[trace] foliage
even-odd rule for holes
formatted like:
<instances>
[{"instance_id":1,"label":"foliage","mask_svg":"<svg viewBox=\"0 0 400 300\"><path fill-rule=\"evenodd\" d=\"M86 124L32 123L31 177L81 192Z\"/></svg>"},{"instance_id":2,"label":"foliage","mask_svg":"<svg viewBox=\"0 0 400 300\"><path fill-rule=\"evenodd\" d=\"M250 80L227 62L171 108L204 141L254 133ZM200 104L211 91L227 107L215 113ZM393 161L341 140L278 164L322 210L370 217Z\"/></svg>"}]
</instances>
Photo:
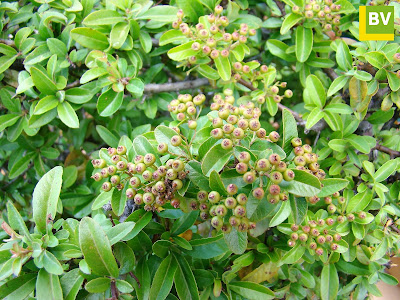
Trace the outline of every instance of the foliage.
<instances>
[{"instance_id":1,"label":"foliage","mask_svg":"<svg viewBox=\"0 0 400 300\"><path fill-rule=\"evenodd\" d=\"M390 257L399 253L400 219L400 151L399 115L400 101L400 40L397 35L394 41L358 41L358 6L363 5L390 5L395 7L395 19L400 18L400 6L396 1L317 0L251 1L182 0L153 2L148 0L70 1L5 2L1 3L0 76L0 175L2 219L0 258L0 299L133 299L312 299L363 299L371 295L379 296L378 280L395 285L398 280L384 272L390 264Z\"/></svg>"}]
</instances>

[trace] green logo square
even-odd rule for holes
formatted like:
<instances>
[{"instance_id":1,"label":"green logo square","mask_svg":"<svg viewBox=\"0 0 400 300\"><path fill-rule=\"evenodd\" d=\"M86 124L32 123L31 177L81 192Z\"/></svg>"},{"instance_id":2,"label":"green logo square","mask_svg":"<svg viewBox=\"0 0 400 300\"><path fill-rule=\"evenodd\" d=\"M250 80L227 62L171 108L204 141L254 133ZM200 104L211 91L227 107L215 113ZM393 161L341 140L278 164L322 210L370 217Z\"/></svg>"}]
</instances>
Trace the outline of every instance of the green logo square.
<instances>
[{"instance_id":1,"label":"green logo square","mask_svg":"<svg viewBox=\"0 0 400 300\"><path fill-rule=\"evenodd\" d=\"M394 34L394 6L366 6L366 34Z\"/></svg>"}]
</instances>

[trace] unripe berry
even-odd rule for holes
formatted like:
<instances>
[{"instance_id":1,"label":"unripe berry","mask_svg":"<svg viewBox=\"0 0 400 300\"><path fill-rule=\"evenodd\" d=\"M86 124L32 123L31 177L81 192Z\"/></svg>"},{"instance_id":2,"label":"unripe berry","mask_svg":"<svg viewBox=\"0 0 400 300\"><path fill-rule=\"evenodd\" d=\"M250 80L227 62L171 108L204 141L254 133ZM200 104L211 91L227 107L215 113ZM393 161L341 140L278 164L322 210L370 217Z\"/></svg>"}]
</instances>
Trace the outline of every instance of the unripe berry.
<instances>
[{"instance_id":1,"label":"unripe berry","mask_svg":"<svg viewBox=\"0 0 400 300\"><path fill-rule=\"evenodd\" d=\"M298 231L299 230L299 226L295 224L292 224L291 226L291 230L294 232Z\"/></svg>"},{"instance_id":2,"label":"unripe berry","mask_svg":"<svg viewBox=\"0 0 400 300\"><path fill-rule=\"evenodd\" d=\"M130 185L134 188L138 188L140 186L141 182L140 178L139 178L135 176L131 178L129 182L130 182Z\"/></svg>"},{"instance_id":3,"label":"unripe berry","mask_svg":"<svg viewBox=\"0 0 400 300\"><path fill-rule=\"evenodd\" d=\"M302 227L302 231L305 233L309 233L311 229L309 225L305 225L303 226Z\"/></svg>"},{"instance_id":4,"label":"unripe berry","mask_svg":"<svg viewBox=\"0 0 400 300\"><path fill-rule=\"evenodd\" d=\"M217 5L214 10L215 14L219 15L220 14L223 12L223 7L221 5Z\"/></svg>"},{"instance_id":5,"label":"unripe berry","mask_svg":"<svg viewBox=\"0 0 400 300\"><path fill-rule=\"evenodd\" d=\"M120 183L120 179L121 179L119 175L113 175L110 179L111 184L114 185L118 185Z\"/></svg>"},{"instance_id":6,"label":"unripe berry","mask_svg":"<svg viewBox=\"0 0 400 300\"><path fill-rule=\"evenodd\" d=\"M283 175L283 179L286 181L291 181L295 178L295 174L293 170L289 169L288 169L284 171Z\"/></svg>"},{"instance_id":7,"label":"unripe berry","mask_svg":"<svg viewBox=\"0 0 400 300\"><path fill-rule=\"evenodd\" d=\"M102 187L103 191L107 192L111 190L112 186L110 182L104 182L102 185Z\"/></svg>"},{"instance_id":8,"label":"unripe berry","mask_svg":"<svg viewBox=\"0 0 400 300\"><path fill-rule=\"evenodd\" d=\"M233 65L234 70L239 71L242 69L242 64L239 62L235 62Z\"/></svg>"},{"instance_id":9,"label":"unripe berry","mask_svg":"<svg viewBox=\"0 0 400 300\"><path fill-rule=\"evenodd\" d=\"M114 175L116 173L117 169L115 166L110 165L110 166L107 167L107 171L108 175Z\"/></svg>"},{"instance_id":10,"label":"unripe berry","mask_svg":"<svg viewBox=\"0 0 400 300\"><path fill-rule=\"evenodd\" d=\"M236 184L229 184L226 189L228 194L230 195L234 195L237 194L238 190L238 188Z\"/></svg>"},{"instance_id":11,"label":"unripe berry","mask_svg":"<svg viewBox=\"0 0 400 300\"><path fill-rule=\"evenodd\" d=\"M113 155L117 154L117 150L118 149L114 148L109 147L107 150L109 156L113 156Z\"/></svg>"},{"instance_id":12,"label":"unripe berry","mask_svg":"<svg viewBox=\"0 0 400 300\"><path fill-rule=\"evenodd\" d=\"M248 168L248 165L244 163L238 163L236 166L236 170L239 174L243 174L247 172Z\"/></svg>"},{"instance_id":13,"label":"unripe berry","mask_svg":"<svg viewBox=\"0 0 400 300\"><path fill-rule=\"evenodd\" d=\"M215 59L219 57L219 51L215 49L211 51L210 56L212 59Z\"/></svg>"},{"instance_id":14,"label":"unripe berry","mask_svg":"<svg viewBox=\"0 0 400 300\"><path fill-rule=\"evenodd\" d=\"M166 175L167 179L171 180L175 180L177 178L178 174L175 170L171 169L168 169Z\"/></svg>"},{"instance_id":15,"label":"unripe berry","mask_svg":"<svg viewBox=\"0 0 400 300\"><path fill-rule=\"evenodd\" d=\"M395 62L400 63L400 53L395 53L393 57L393 58Z\"/></svg>"},{"instance_id":16,"label":"unripe berry","mask_svg":"<svg viewBox=\"0 0 400 300\"><path fill-rule=\"evenodd\" d=\"M269 135L269 139L273 142L277 142L279 140L280 136L278 132L274 131L272 131Z\"/></svg>"},{"instance_id":17,"label":"unripe berry","mask_svg":"<svg viewBox=\"0 0 400 300\"><path fill-rule=\"evenodd\" d=\"M240 152L237 158L240 161L238 162L248 163L250 161L251 157L249 153L242 151L244 152Z\"/></svg>"},{"instance_id":18,"label":"unripe berry","mask_svg":"<svg viewBox=\"0 0 400 300\"><path fill-rule=\"evenodd\" d=\"M317 248L315 251L315 253L319 256L323 255L323 249L321 248Z\"/></svg>"},{"instance_id":19,"label":"unripe berry","mask_svg":"<svg viewBox=\"0 0 400 300\"><path fill-rule=\"evenodd\" d=\"M233 137L237 139L243 139L245 137L245 133L244 133L243 129L239 128L235 128L232 133Z\"/></svg>"},{"instance_id":20,"label":"unripe berry","mask_svg":"<svg viewBox=\"0 0 400 300\"><path fill-rule=\"evenodd\" d=\"M121 159L122 158L118 155L114 155L111 157L111 161L113 164L117 164Z\"/></svg>"},{"instance_id":21,"label":"unripe berry","mask_svg":"<svg viewBox=\"0 0 400 300\"><path fill-rule=\"evenodd\" d=\"M193 130L197 128L197 122L194 120L190 120L189 119L188 124L189 129L193 129Z\"/></svg>"},{"instance_id":22,"label":"unripe berry","mask_svg":"<svg viewBox=\"0 0 400 300\"><path fill-rule=\"evenodd\" d=\"M277 184L281 183L283 179L282 173L275 171L270 174L270 179L272 183Z\"/></svg>"},{"instance_id":23,"label":"unripe berry","mask_svg":"<svg viewBox=\"0 0 400 300\"><path fill-rule=\"evenodd\" d=\"M326 240L324 236L321 235L317 237L317 242L320 244L324 244Z\"/></svg>"},{"instance_id":24,"label":"unripe berry","mask_svg":"<svg viewBox=\"0 0 400 300\"><path fill-rule=\"evenodd\" d=\"M137 194L134 196L134 200L135 204L139 205L143 204L143 195L141 194Z\"/></svg>"},{"instance_id":25,"label":"unripe berry","mask_svg":"<svg viewBox=\"0 0 400 300\"><path fill-rule=\"evenodd\" d=\"M272 165L278 165L280 163L281 159L279 155L277 154L272 154L269 156L269 160Z\"/></svg>"},{"instance_id":26,"label":"unripe berry","mask_svg":"<svg viewBox=\"0 0 400 300\"><path fill-rule=\"evenodd\" d=\"M237 205L233 211L234 216L239 217L244 217L246 215L246 211L245 207L241 205Z\"/></svg>"},{"instance_id":27,"label":"unripe berry","mask_svg":"<svg viewBox=\"0 0 400 300\"><path fill-rule=\"evenodd\" d=\"M223 125L222 129L225 134L231 134L233 132L234 128L235 127L231 124L227 123L228 124L224 124L224 127Z\"/></svg>"},{"instance_id":28,"label":"unripe berry","mask_svg":"<svg viewBox=\"0 0 400 300\"><path fill-rule=\"evenodd\" d=\"M171 144L176 147L181 145L182 142L182 138L178 135L176 135L172 137L171 140Z\"/></svg>"},{"instance_id":29,"label":"unripe berry","mask_svg":"<svg viewBox=\"0 0 400 300\"><path fill-rule=\"evenodd\" d=\"M274 184L270 185L269 189L269 193L272 195L279 195L280 193L280 187L278 185Z\"/></svg>"},{"instance_id":30,"label":"unripe berry","mask_svg":"<svg viewBox=\"0 0 400 300\"><path fill-rule=\"evenodd\" d=\"M308 240L308 235L304 233L301 233L299 236L299 240L302 242L304 242Z\"/></svg>"},{"instance_id":31,"label":"unripe berry","mask_svg":"<svg viewBox=\"0 0 400 300\"><path fill-rule=\"evenodd\" d=\"M211 224L215 229L220 230L223 224L223 221L221 217L219 216L214 216L211 220Z\"/></svg>"},{"instance_id":32,"label":"unripe berry","mask_svg":"<svg viewBox=\"0 0 400 300\"><path fill-rule=\"evenodd\" d=\"M232 149L233 145L233 142L229 139L224 139L221 144L221 147L226 150Z\"/></svg>"},{"instance_id":33,"label":"unripe berry","mask_svg":"<svg viewBox=\"0 0 400 300\"><path fill-rule=\"evenodd\" d=\"M349 222L353 222L355 218L354 214L351 213L347 215L347 219Z\"/></svg>"},{"instance_id":34,"label":"unripe berry","mask_svg":"<svg viewBox=\"0 0 400 300\"><path fill-rule=\"evenodd\" d=\"M320 233L319 233L318 229L314 228L312 228L310 232L311 232L311 235L315 237L319 236Z\"/></svg>"},{"instance_id":35,"label":"unripe berry","mask_svg":"<svg viewBox=\"0 0 400 300\"><path fill-rule=\"evenodd\" d=\"M251 172L247 172L243 175L243 179L247 184L251 184L255 181L256 177L254 173L255 172L249 171Z\"/></svg>"},{"instance_id":36,"label":"unripe berry","mask_svg":"<svg viewBox=\"0 0 400 300\"><path fill-rule=\"evenodd\" d=\"M328 235L325 236L325 238L327 243L331 243L333 241L333 237L332 236L328 234Z\"/></svg>"},{"instance_id":37,"label":"unripe berry","mask_svg":"<svg viewBox=\"0 0 400 300\"><path fill-rule=\"evenodd\" d=\"M98 182L99 181L103 179L101 173L95 173L92 177L94 180Z\"/></svg>"},{"instance_id":38,"label":"unripe berry","mask_svg":"<svg viewBox=\"0 0 400 300\"><path fill-rule=\"evenodd\" d=\"M185 166L184 162L178 159L176 160L174 160L171 166L174 171L179 172L183 170Z\"/></svg>"},{"instance_id":39,"label":"unripe berry","mask_svg":"<svg viewBox=\"0 0 400 300\"><path fill-rule=\"evenodd\" d=\"M287 244L288 244L289 247L294 247L296 244L296 242L292 240L288 240Z\"/></svg>"},{"instance_id":40,"label":"unripe berry","mask_svg":"<svg viewBox=\"0 0 400 300\"><path fill-rule=\"evenodd\" d=\"M263 198L265 193L264 192L263 188L259 187L255 189L252 192L253 197L260 200Z\"/></svg>"},{"instance_id":41,"label":"unripe berry","mask_svg":"<svg viewBox=\"0 0 400 300\"><path fill-rule=\"evenodd\" d=\"M211 53L211 48L209 46L205 45L204 47L203 45L202 52L207 55Z\"/></svg>"},{"instance_id":42,"label":"unripe berry","mask_svg":"<svg viewBox=\"0 0 400 300\"><path fill-rule=\"evenodd\" d=\"M210 192L208 196L208 200L212 203L218 203L220 200L220 196L219 192L215 191L211 191L213 192Z\"/></svg>"},{"instance_id":43,"label":"unripe berry","mask_svg":"<svg viewBox=\"0 0 400 300\"><path fill-rule=\"evenodd\" d=\"M270 168L270 164L268 160L266 159L261 159L256 162L256 166L255 167L256 171L262 171L264 172L269 170Z\"/></svg>"},{"instance_id":44,"label":"unripe berry","mask_svg":"<svg viewBox=\"0 0 400 300\"><path fill-rule=\"evenodd\" d=\"M336 206L334 204L330 204L327 208L327 211L332 214L335 212L336 212Z\"/></svg>"},{"instance_id":45,"label":"unripe berry","mask_svg":"<svg viewBox=\"0 0 400 300\"><path fill-rule=\"evenodd\" d=\"M261 126L260 122L258 121L260 120L255 119L251 119L249 122L249 126L250 130L255 131L259 130Z\"/></svg>"},{"instance_id":46,"label":"unripe berry","mask_svg":"<svg viewBox=\"0 0 400 300\"><path fill-rule=\"evenodd\" d=\"M240 119L237 124L238 127L244 130L246 130L247 129L249 125L247 120L244 119Z\"/></svg>"},{"instance_id":47,"label":"unripe berry","mask_svg":"<svg viewBox=\"0 0 400 300\"><path fill-rule=\"evenodd\" d=\"M154 202L155 198L153 194L151 193L146 193L144 194L143 195L143 202L146 204L152 204Z\"/></svg>"},{"instance_id":48,"label":"unripe berry","mask_svg":"<svg viewBox=\"0 0 400 300\"><path fill-rule=\"evenodd\" d=\"M224 134L223 130L220 128L217 128L213 129L210 133L210 135L216 139L219 139L223 138Z\"/></svg>"},{"instance_id":49,"label":"unripe berry","mask_svg":"<svg viewBox=\"0 0 400 300\"><path fill-rule=\"evenodd\" d=\"M293 160L296 166L305 166L306 162L305 158L302 156L296 156Z\"/></svg>"}]
</instances>

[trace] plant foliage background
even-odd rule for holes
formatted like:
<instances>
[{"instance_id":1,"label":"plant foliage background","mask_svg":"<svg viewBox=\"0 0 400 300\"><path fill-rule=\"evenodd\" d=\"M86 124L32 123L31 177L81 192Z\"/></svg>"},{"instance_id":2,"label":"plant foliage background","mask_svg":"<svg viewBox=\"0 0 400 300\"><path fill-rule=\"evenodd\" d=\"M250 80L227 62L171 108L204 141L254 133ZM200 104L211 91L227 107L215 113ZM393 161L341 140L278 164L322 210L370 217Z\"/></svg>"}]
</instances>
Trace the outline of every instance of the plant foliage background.
<instances>
[{"instance_id":1,"label":"plant foliage background","mask_svg":"<svg viewBox=\"0 0 400 300\"><path fill-rule=\"evenodd\" d=\"M363 299L380 293L375 284L380 281L396 285L398 280L384 272L390 265L390 257L398 254L400 226L399 190L400 150L399 116L400 96L399 2L393 1L337 0L232 1L200 0L153 1L143 0L78 0L0 2L0 80L0 201L2 225L0 251L0 299L269 299ZM362 5L390 5L395 7L395 41L358 41L358 8Z\"/></svg>"}]
</instances>

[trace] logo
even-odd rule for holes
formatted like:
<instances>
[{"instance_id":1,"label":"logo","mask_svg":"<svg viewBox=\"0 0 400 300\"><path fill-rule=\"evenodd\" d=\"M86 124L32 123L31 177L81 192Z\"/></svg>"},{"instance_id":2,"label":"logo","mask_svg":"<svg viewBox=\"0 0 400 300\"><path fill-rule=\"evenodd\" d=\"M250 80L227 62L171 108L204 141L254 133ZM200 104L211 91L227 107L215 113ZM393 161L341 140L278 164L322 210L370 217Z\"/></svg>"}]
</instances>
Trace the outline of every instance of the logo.
<instances>
[{"instance_id":1,"label":"logo","mask_svg":"<svg viewBox=\"0 0 400 300\"><path fill-rule=\"evenodd\" d=\"M359 6L359 37L360 41L377 40L394 40L394 6Z\"/></svg>"}]
</instances>

